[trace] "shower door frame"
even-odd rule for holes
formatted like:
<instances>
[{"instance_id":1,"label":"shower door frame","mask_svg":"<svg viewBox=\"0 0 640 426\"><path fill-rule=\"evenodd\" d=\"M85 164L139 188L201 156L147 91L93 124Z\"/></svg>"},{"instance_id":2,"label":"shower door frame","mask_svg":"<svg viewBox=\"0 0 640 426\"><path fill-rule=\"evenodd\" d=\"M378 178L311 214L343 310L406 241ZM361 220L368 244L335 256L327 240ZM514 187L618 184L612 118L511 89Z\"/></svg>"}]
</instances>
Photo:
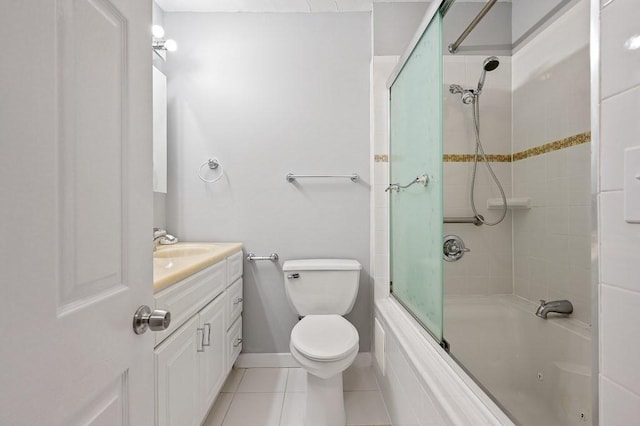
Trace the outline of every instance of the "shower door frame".
<instances>
[{"instance_id":1,"label":"shower door frame","mask_svg":"<svg viewBox=\"0 0 640 426\"><path fill-rule=\"evenodd\" d=\"M389 177L391 177L391 89L425 33L438 13L442 15L440 19L444 18L446 12L456 0L440 0L432 3L427 9L416 31L404 52L388 78L386 82L387 94L386 99L388 107L387 110L387 132L386 136L387 144L387 152L389 152ZM409 314L421 327L425 331L449 354L449 345L444 336L444 306L442 306L441 314L442 316L440 330L441 337L438 337L400 298L395 296L393 292L393 281L391 263L391 199L389 205L389 272L390 276L389 291L389 296L401 305L405 312ZM441 303L444 304L444 279L441 273L442 281L442 298Z\"/></svg>"},{"instance_id":2,"label":"shower door frame","mask_svg":"<svg viewBox=\"0 0 640 426\"><path fill-rule=\"evenodd\" d=\"M591 121L591 238L591 315L592 369L591 373L592 385L592 426L599 426L599 375L600 371L599 328L599 264L600 260L599 243L599 232L598 228L599 216L598 194L600 190L599 176L600 128L600 63L601 59L600 42L600 0L590 0L590 41Z\"/></svg>"},{"instance_id":3,"label":"shower door frame","mask_svg":"<svg viewBox=\"0 0 640 426\"><path fill-rule=\"evenodd\" d=\"M600 260L599 245L599 215L598 195L600 187L598 176L599 171L600 129L600 64L601 60L600 39L600 0L590 0L590 39L591 123L591 174L590 178L591 198L591 272L590 280L591 284L591 334L592 350L591 357L592 361L591 376L592 399L591 403L592 425L599 426L599 374L600 370L599 331L599 264ZM422 35L430 24L436 13L442 13L443 19L447 11L456 0L441 0L433 2L427 9L416 31L386 83L388 104L390 107L390 89L414 50ZM407 314L414 318L431 337L446 350L447 354L462 370L466 372L464 365L449 353L445 339L437 339L413 314L403 303L390 292L390 296L402 306ZM387 143L390 147L391 120L390 108L387 109ZM477 380L472 379L483 391L489 398L494 399Z\"/></svg>"}]
</instances>

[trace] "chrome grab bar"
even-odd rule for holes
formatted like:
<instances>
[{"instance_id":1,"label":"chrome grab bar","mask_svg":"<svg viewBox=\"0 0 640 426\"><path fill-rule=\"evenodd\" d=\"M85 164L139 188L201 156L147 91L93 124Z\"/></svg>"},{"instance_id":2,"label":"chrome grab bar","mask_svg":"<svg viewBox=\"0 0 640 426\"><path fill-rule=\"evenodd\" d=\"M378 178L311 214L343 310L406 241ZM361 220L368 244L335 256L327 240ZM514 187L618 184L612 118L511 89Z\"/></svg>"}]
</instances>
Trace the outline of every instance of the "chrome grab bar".
<instances>
[{"instance_id":1,"label":"chrome grab bar","mask_svg":"<svg viewBox=\"0 0 640 426\"><path fill-rule=\"evenodd\" d=\"M477 226L481 226L483 223L479 216L475 216L471 217L444 217L443 223L471 223Z\"/></svg>"},{"instance_id":2,"label":"chrome grab bar","mask_svg":"<svg viewBox=\"0 0 640 426\"><path fill-rule=\"evenodd\" d=\"M293 183L297 178L348 178L354 183L358 182L360 178L358 174L354 173L349 175L302 175L298 174L288 173L285 178L286 178L287 182Z\"/></svg>"},{"instance_id":3,"label":"chrome grab bar","mask_svg":"<svg viewBox=\"0 0 640 426\"><path fill-rule=\"evenodd\" d=\"M385 192L394 191L394 190L398 191L401 189L405 189L419 182L422 186L426 187L427 186L429 182L429 178L427 174L422 174L416 178L408 184L404 186L397 183L393 184L390 184L385 190Z\"/></svg>"},{"instance_id":4,"label":"chrome grab bar","mask_svg":"<svg viewBox=\"0 0 640 426\"><path fill-rule=\"evenodd\" d=\"M246 257L246 260L250 262L264 260L269 260L274 262L278 261L279 257L277 253L272 253L268 256L257 256L253 253L248 253Z\"/></svg>"}]
</instances>

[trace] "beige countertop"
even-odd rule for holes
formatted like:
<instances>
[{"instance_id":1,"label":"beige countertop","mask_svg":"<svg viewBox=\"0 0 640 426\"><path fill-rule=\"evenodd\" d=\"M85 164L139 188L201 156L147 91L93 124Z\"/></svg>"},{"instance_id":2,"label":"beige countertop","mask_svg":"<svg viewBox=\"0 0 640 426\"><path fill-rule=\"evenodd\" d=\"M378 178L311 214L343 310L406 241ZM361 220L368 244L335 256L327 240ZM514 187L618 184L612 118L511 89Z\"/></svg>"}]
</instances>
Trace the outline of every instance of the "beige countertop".
<instances>
[{"instance_id":1,"label":"beige countertop","mask_svg":"<svg viewBox=\"0 0 640 426\"><path fill-rule=\"evenodd\" d=\"M186 278L224 259L229 256L242 250L242 243L193 243L186 242L170 245L160 245L153 254L153 280L154 294L181 280Z\"/></svg>"}]
</instances>

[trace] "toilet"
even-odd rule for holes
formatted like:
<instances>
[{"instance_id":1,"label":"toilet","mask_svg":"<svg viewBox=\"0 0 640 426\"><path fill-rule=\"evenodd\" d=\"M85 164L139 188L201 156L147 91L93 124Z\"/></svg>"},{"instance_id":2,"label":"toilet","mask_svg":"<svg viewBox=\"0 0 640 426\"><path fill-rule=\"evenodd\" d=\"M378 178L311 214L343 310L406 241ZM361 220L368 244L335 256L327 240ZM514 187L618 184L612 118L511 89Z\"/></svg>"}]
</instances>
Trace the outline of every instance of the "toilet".
<instances>
[{"instance_id":1,"label":"toilet","mask_svg":"<svg viewBox=\"0 0 640 426\"><path fill-rule=\"evenodd\" d=\"M284 281L287 297L294 311L303 318L296 324L291 333L290 350L293 357L306 372L307 383L305 417L305 426L344 426L346 422L343 394L342 372L352 364L357 355L359 347L359 336L355 327L342 316L351 311L357 296L361 266L358 261L346 259L306 259L285 261L283 265Z\"/></svg>"}]
</instances>

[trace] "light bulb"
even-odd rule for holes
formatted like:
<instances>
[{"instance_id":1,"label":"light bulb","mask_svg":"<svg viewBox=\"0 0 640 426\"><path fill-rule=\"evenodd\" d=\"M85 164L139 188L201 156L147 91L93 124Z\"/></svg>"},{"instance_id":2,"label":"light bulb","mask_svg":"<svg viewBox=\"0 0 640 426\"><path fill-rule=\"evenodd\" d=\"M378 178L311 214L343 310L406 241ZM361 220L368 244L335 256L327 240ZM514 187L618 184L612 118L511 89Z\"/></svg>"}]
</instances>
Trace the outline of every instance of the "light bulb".
<instances>
[{"instance_id":1,"label":"light bulb","mask_svg":"<svg viewBox=\"0 0 640 426\"><path fill-rule=\"evenodd\" d=\"M161 25L152 25L151 31L154 38L161 38L164 36L165 32Z\"/></svg>"},{"instance_id":2,"label":"light bulb","mask_svg":"<svg viewBox=\"0 0 640 426\"><path fill-rule=\"evenodd\" d=\"M636 34L628 39L625 43L625 48L628 50L635 50L640 49L640 35Z\"/></svg>"},{"instance_id":3,"label":"light bulb","mask_svg":"<svg viewBox=\"0 0 640 426\"><path fill-rule=\"evenodd\" d=\"M168 51L172 52L177 50L177 43L172 39L168 39L164 44L165 49Z\"/></svg>"}]
</instances>

